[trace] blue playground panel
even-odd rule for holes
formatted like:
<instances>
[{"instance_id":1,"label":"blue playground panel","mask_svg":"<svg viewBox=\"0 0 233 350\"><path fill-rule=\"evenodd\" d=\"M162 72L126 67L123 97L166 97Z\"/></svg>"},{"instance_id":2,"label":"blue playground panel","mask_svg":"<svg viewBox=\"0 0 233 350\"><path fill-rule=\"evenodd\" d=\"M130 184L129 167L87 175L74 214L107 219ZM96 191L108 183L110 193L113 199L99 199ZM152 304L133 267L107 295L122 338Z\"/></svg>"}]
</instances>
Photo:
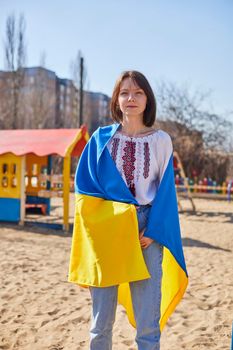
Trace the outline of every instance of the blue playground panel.
<instances>
[{"instance_id":1,"label":"blue playground panel","mask_svg":"<svg viewBox=\"0 0 233 350\"><path fill-rule=\"evenodd\" d=\"M19 222L20 220L20 199L12 198L0 198L0 221Z\"/></svg>"}]
</instances>

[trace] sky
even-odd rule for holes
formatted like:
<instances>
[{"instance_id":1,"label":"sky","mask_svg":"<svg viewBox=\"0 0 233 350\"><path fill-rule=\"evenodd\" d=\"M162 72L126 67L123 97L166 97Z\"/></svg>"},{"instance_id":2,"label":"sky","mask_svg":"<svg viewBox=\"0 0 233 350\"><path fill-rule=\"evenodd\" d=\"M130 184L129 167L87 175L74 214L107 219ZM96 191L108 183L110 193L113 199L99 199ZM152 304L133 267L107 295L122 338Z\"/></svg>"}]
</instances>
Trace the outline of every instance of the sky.
<instances>
[{"instance_id":1,"label":"sky","mask_svg":"<svg viewBox=\"0 0 233 350\"><path fill-rule=\"evenodd\" d=\"M24 0L0 0L0 70L4 68L4 54L3 45L5 38L6 17L14 12L16 16L23 13L26 21L27 66L39 66L41 54L46 52L46 67L54 71L60 78L71 78L70 63L81 49L87 71L86 89L104 93L111 96L116 79L123 70L134 69L141 71L147 77L156 93L156 84L160 81L172 82L180 86L190 86L193 91L211 92L207 102L212 111L233 120L233 89L233 0L227 0L80 0L42 0L38 1Z\"/></svg>"}]
</instances>

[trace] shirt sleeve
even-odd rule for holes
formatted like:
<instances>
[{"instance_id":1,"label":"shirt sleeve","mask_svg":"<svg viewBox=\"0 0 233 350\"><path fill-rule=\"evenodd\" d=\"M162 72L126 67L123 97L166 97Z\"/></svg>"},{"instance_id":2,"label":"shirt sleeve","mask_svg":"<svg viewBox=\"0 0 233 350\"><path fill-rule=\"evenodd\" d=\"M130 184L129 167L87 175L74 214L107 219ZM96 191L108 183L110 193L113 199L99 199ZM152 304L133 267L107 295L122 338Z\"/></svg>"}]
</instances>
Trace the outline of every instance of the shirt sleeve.
<instances>
[{"instance_id":1,"label":"shirt sleeve","mask_svg":"<svg viewBox=\"0 0 233 350\"><path fill-rule=\"evenodd\" d=\"M157 152L156 152L159 171L158 174L158 181L160 184L164 174L170 159L173 153L173 148L171 138L167 133L161 130L160 130L158 134L157 147Z\"/></svg>"}]
</instances>

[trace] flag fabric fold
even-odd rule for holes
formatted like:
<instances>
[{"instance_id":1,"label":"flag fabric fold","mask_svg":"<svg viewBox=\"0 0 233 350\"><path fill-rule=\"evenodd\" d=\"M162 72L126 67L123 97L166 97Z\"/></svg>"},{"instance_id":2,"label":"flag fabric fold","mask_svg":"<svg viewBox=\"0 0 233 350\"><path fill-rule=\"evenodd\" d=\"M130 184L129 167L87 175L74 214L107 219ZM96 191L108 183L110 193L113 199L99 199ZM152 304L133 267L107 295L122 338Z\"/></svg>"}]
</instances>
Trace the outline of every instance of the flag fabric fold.
<instances>
[{"instance_id":1,"label":"flag fabric fold","mask_svg":"<svg viewBox=\"0 0 233 350\"><path fill-rule=\"evenodd\" d=\"M99 129L92 135L82 154L77 168L75 180L75 194L76 198L74 227L72 241L68 281L84 286L104 287L114 285L119 285L118 300L125 308L130 322L135 327L135 322L129 286L129 282L150 278L143 256L139 241L139 236L137 218L135 206L139 204L128 188L117 169L106 145L118 128L120 124L115 124ZM162 177L150 211L147 228L144 235L153 239L164 246L164 250L162 266L162 281L161 290L162 294L160 326L161 330L181 299L187 287L188 278L182 246L177 205L174 177L172 151L167 156L166 167Z\"/></svg>"}]
</instances>

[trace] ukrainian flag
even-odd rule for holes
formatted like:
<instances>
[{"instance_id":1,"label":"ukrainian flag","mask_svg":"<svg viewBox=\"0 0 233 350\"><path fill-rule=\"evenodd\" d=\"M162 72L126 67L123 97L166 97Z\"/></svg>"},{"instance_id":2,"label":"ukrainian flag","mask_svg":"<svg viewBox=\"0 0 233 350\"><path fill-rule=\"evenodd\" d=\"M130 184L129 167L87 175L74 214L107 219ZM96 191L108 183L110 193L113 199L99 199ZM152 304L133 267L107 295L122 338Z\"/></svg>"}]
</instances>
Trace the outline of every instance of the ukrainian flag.
<instances>
[{"instance_id":1,"label":"ukrainian flag","mask_svg":"<svg viewBox=\"0 0 233 350\"><path fill-rule=\"evenodd\" d=\"M99 129L94 133L86 146L79 161L75 182L76 202L74 226L71 251L68 281L84 286L106 287L119 284L118 301L125 307L130 323L135 327L135 322L129 286L129 282L150 278L143 256L138 237L139 237L137 218L135 205L139 205L122 178L106 146L108 142L120 125L115 124ZM159 185L150 213L146 230L144 235L153 239L164 246L164 250L162 266L162 293L160 326L161 330L181 299L187 287L188 277L183 253L174 180L172 152L167 160L167 166Z\"/></svg>"}]
</instances>

